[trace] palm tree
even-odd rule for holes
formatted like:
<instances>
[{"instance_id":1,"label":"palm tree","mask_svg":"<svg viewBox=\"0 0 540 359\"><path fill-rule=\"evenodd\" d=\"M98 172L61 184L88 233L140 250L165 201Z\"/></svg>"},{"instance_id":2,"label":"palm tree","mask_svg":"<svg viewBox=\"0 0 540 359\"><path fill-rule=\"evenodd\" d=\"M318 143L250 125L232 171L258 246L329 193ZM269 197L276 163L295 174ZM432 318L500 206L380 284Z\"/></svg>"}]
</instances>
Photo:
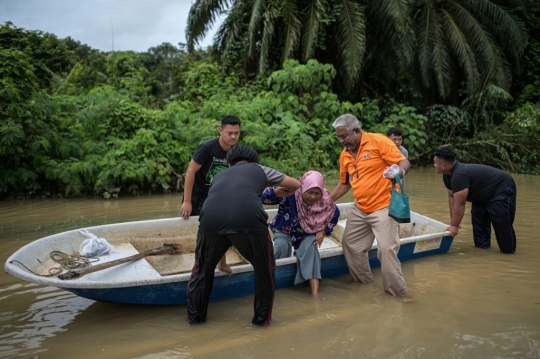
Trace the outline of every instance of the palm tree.
<instances>
[{"instance_id":1,"label":"palm tree","mask_svg":"<svg viewBox=\"0 0 540 359\"><path fill-rule=\"evenodd\" d=\"M225 57L238 51L239 43L244 55L245 68L255 67L260 75L291 57L304 62L312 58L325 63L332 63L338 70L339 76L347 88L357 85L369 76L388 82L410 72L423 91L443 99L458 91L461 82L465 81L467 92L473 93L489 82L507 90L511 80L511 63L517 65L526 43L526 37L523 25L512 9L526 6L526 0L264 0L196 0L190 11L186 33L188 49L192 49L204 36L207 30L222 13L227 14L214 39L214 48Z\"/></svg>"},{"instance_id":2,"label":"palm tree","mask_svg":"<svg viewBox=\"0 0 540 359\"><path fill-rule=\"evenodd\" d=\"M292 0L235 0L231 1L207 0L198 0L191 6L186 33L188 49L192 49L204 36L208 29L222 12L228 12L228 16L221 25L214 39L214 47L222 53L227 53L233 45L245 39L245 49L248 60L257 62L258 73L262 74L268 69L271 62L283 63L286 59L295 58L305 62L311 58L327 58L341 69L346 83L351 86L360 78L361 66L365 48L365 20L364 7L358 1L348 0L306 0L302 1ZM229 17L241 18L243 13L249 24L243 27L236 21L229 21ZM280 48L279 60L275 59L275 48ZM331 48L331 52L324 51Z\"/></svg>"},{"instance_id":3,"label":"palm tree","mask_svg":"<svg viewBox=\"0 0 540 359\"><path fill-rule=\"evenodd\" d=\"M527 41L523 23L507 6L525 7L525 1L453 0L417 0L413 6L417 37L415 68L418 81L426 92L435 91L443 99L448 97L460 87L460 81L465 81L467 94L476 93L489 83L506 90L510 88L512 73L511 63L517 66ZM498 4L505 3L506 7Z\"/></svg>"}]
</instances>

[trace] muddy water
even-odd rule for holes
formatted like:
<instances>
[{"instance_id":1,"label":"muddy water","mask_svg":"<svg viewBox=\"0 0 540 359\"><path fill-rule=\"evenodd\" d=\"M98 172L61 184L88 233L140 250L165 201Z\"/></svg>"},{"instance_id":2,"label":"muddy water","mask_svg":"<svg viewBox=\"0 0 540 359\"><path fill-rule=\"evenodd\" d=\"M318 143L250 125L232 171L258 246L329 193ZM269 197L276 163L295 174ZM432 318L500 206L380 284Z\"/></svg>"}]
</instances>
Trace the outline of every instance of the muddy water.
<instances>
[{"instance_id":1,"label":"muddy water","mask_svg":"<svg viewBox=\"0 0 540 359\"><path fill-rule=\"evenodd\" d=\"M471 229L468 218L448 253L403 263L403 271L411 293L417 300L406 305L382 292L380 269L374 269L375 282L369 286L352 283L348 275L322 281L320 300L311 299L308 287L280 289L276 293L272 325L266 330L249 325L253 309L252 296L211 303L207 324L191 327L186 324L186 307L153 307L100 303L75 296L62 290L27 283L4 273L0 273L0 358L313 358L326 357L349 358L540 358L540 252L539 225L540 177L515 175L518 188L518 210L515 224L518 238L517 254L508 256L499 253L495 240L490 250L474 249ZM100 224L176 216L179 210L181 195L171 195L109 200L94 199L64 200L38 200L15 202L0 202L0 263L4 263L10 254L31 241L56 232ZM414 169L406 180L413 210L448 223L448 205L441 177L431 169Z\"/></svg>"}]
</instances>

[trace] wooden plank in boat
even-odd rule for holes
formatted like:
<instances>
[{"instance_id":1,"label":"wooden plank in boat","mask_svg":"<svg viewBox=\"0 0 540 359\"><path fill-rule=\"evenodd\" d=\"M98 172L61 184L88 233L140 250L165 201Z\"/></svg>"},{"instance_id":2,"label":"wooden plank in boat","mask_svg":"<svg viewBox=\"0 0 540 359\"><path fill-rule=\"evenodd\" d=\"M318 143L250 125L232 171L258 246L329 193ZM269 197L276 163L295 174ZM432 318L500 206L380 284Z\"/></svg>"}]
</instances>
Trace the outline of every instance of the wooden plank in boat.
<instances>
[{"instance_id":1,"label":"wooden plank in boat","mask_svg":"<svg viewBox=\"0 0 540 359\"><path fill-rule=\"evenodd\" d=\"M148 257L144 258L163 276L191 272L195 261L195 253L182 253L184 254L168 255L163 255ZM229 249L226 254L227 256L227 263L231 266L246 263L240 255L233 249Z\"/></svg>"},{"instance_id":2,"label":"wooden plank in boat","mask_svg":"<svg viewBox=\"0 0 540 359\"><path fill-rule=\"evenodd\" d=\"M340 247L342 246L338 243L337 243L335 239L329 236L325 236L321 245L318 251L331 249Z\"/></svg>"}]
</instances>

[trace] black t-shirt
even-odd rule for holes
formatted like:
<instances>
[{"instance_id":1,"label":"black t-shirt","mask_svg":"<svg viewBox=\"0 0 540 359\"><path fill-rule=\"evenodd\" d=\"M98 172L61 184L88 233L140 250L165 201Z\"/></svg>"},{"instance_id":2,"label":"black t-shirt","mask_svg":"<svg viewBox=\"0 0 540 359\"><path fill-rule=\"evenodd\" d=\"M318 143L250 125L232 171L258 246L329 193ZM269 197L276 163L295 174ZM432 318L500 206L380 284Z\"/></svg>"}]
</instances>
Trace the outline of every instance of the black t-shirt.
<instances>
[{"instance_id":1,"label":"black t-shirt","mask_svg":"<svg viewBox=\"0 0 540 359\"><path fill-rule=\"evenodd\" d=\"M255 163L239 163L220 172L214 177L213 182L199 217L199 235L243 233L258 234L268 234L267 222L268 216L262 205L262 193L266 187L281 183L286 176L282 173Z\"/></svg>"},{"instance_id":2,"label":"black t-shirt","mask_svg":"<svg viewBox=\"0 0 540 359\"><path fill-rule=\"evenodd\" d=\"M196 172L194 182L192 197L196 197L204 200L208 195L208 193L212 179L216 174L224 169L228 168L226 161L227 152L223 150L219 143L219 138L214 138L204 142L198 146L192 158L196 163L201 165L201 168Z\"/></svg>"},{"instance_id":3,"label":"black t-shirt","mask_svg":"<svg viewBox=\"0 0 540 359\"><path fill-rule=\"evenodd\" d=\"M499 194L503 193L508 186L514 181L511 175L504 171L486 165L474 164L465 164L457 162L453 168L452 175L443 174L443 181L446 187L454 193L458 192L467 188L469 189L467 201L472 202L489 202L489 200Z\"/></svg>"}]
</instances>

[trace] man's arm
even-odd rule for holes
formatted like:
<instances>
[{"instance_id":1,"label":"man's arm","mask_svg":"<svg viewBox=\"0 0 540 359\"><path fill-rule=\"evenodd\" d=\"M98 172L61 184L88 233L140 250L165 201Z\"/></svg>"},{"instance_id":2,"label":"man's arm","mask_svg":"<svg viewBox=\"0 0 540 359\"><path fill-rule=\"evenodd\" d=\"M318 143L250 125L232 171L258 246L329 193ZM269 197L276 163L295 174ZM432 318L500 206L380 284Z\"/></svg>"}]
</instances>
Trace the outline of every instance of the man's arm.
<instances>
[{"instance_id":1,"label":"man's arm","mask_svg":"<svg viewBox=\"0 0 540 359\"><path fill-rule=\"evenodd\" d=\"M449 198L449 204L451 225L446 230L450 232L452 237L454 237L458 234L460 227L461 222L464 216L465 210L466 201L468 194L469 189L467 188L453 194L450 190L448 190Z\"/></svg>"},{"instance_id":2,"label":"man's arm","mask_svg":"<svg viewBox=\"0 0 540 359\"><path fill-rule=\"evenodd\" d=\"M351 187L350 183L342 184L344 183L339 183L334 189L330 195L330 196L334 202L336 201L344 195L349 191Z\"/></svg>"},{"instance_id":3,"label":"man's arm","mask_svg":"<svg viewBox=\"0 0 540 359\"><path fill-rule=\"evenodd\" d=\"M289 196L291 194L299 188L301 187L301 183L296 179L288 176L284 176L286 177L278 184L278 186L283 188L286 192L289 192Z\"/></svg>"},{"instance_id":4,"label":"man's arm","mask_svg":"<svg viewBox=\"0 0 540 359\"><path fill-rule=\"evenodd\" d=\"M287 197L293 194L294 192L295 191L291 191L289 188L285 187L276 187L273 192L273 194L276 198Z\"/></svg>"},{"instance_id":5,"label":"man's arm","mask_svg":"<svg viewBox=\"0 0 540 359\"><path fill-rule=\"evenodd\" d=\"M452 220L452 217L454 205L454 199L452 190L447 189L448 194L449 208L450 219Z\"/></svg>"},{"instance_id":6,"label":"man's arm","mask_svg":"<svg viewBox=\"0 0 540 359\"><path fill-rule=\"evenodd\" d=\"M181 215L184 219L188 219L192 211L192 195L195 178L195 174L199 171L202 166L193 160L191 160L187 170L185 178L184 191L184 201L181 207Z\"/></svg>"},{"instance_id":7,"label":"man's arm","mask_svg":"<svg viewBox=\"0 0 540 359\"><path fill-rule=\"evenodd\" d=\"M405 176L408 172L410 168L410 163L407 159L403 159L405 160L402 160L397 164L400 168L399 175L401 178L405 177ZM387 172L383 173L383 174L385 178L395 181L395 180L394 176L390 173L385 173Z\"/></svg>"},{"instance_id":8,"label":"man's arm","mask_svg":"<svg viewBox=\"0 0 540 359\"><path fill-rule=\"evenodd\" d=\"M400 177L402 177L402 179L407 172L408 174L408 172L410 168L410 163L408 159L404 159L398 163L398 166L403 170L401 174L400 172Z\"/></svg>"}]
</instances>

